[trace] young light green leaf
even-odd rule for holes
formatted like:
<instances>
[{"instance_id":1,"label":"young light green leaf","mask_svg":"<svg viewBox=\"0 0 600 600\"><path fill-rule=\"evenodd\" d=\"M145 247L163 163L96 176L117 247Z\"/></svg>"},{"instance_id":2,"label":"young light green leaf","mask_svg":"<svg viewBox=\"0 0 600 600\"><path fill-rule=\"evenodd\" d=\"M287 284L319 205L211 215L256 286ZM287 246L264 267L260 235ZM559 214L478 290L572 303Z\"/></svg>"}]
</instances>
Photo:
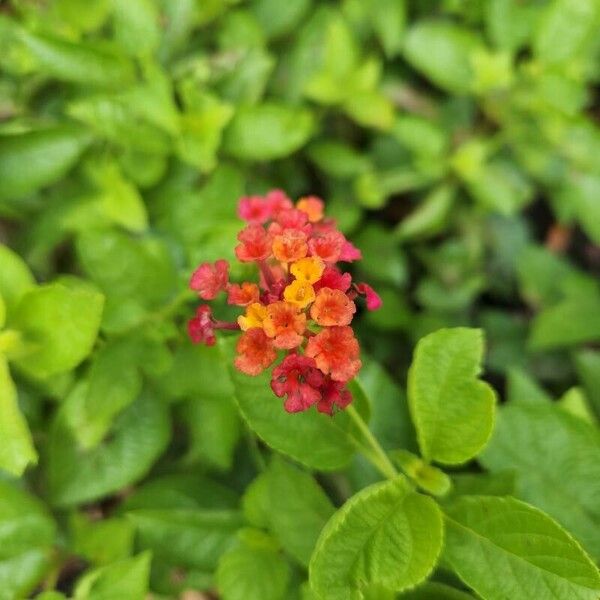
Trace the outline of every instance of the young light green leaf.
<instances>
[{"instance_id":1,"label":"young light green leaf","mask_svg":"<svg viewBox=\"0 0 600 600\"><path fill-rule=\"evenodd\" d=\"M288 156L305 144L315 128L312 113L305 109L291 107L281 104L268 103L252 107L239 108L225 132L224 139L224 148L227 153L242 160L255 161L266 161Z\"/></svg>"},{"instance_id":2,"label":"young light green leaf","mask_svg":"<svg viewBox=\"0 0 600 600\"><path fill-rule=\"evenodd\" d=\"M534 40L534 50L537 58L544 62L551 63L562 63L576 56L593 37L596 31L599 13L597 3L593 0L554 0L546 6L540 20ZM557 39L561 40L560 44L555 43Z\"/></svg>"},{"instance_id":3,"label":"young light green leaf","mask_svg":"<svg viewBox=\"0 0 600 600\"><path fill-rule=\"evenodd\" d=\"M9 135L0 135L0 178L2 185L0 192L0 200L15 199L28 195L63 178L72 167L91 140L90 135L79 127L71 125L63 125L57 127Z\"/></svg>"},{"instance_id":4,"label":"young light green leaf","mask_svg":"<svg viewBox=\"0 0 600 600\"><path fill-rule=\"evenodd\" d=\"M402 475L394 480L376 484L364 489L349 500L330 520L322 532L311 560L309 569L311 586L322 600L358 600L363 597L361 590L372 585L396 592L412 587L421 582L431 571L435 565L442 547L443 529L442 515L435 501L429 497L416 493Z\"/></svg>"},{"instance_id":5,"label":"young light green leaf","mask_svg":"<svg viewBox=\"0 0 600 600\"><path fill-rule=\"evenodd\" d=\"M332 470L340 468L347 464L357 448L354 436L355 428L351 419L345 412L341 411L332 417L326 417L315 410L307 411L290 416L284 410L280 399L271 392L269 384L269 372L257 377L250 377L241 373L234 368L235 339L221 340L220 349L222 353L223 369L228 369L233 385L235 398L243 418L262 440L274 449L290 456L299 462L309 467L322 470Z\"/></svg>"},{"instance_id":6,"label":"young light green leaf","mask_svg":"<svg viewBox=\"0 0 600 600\"><path fill-rule=\"evenodd\" d=\"M487 600L558 600L596 600L600 591L600 575L596 567L574 539L555 522L541 511L513 498L473 496L460 498L446 509L446 540L444 558L464 582Z\"/></svg>"},{"instance_id":7,"label":"young light green leaf","mask_svg":"<svg viewBox=\"0 0 600 600\"><path fill-rule=\"evenodd\" d=\"M324 526L335 511L333 504L311 475L274 456L267 473L269 520L270 529L286 551L307 567L319 535Z\"/></svg>"},{"instance_id":8,"label":"young light green leaf","mask_svg":"<svg viewBox=\"0 0 600 600\"><path fill-rule=\"evenodd\" d=\"M489 445L480 457L481 462L494 473L503 470L514 470L517 474L517 493L519 497L540 507L572 532L595 557L600 557L600 539L598 535L600 523L600 436L596 428L552 404L527 404L521 403L503 407L498 416L498 425Z\"/></svg>"},{"instance_id":9,"label":"young light green leaf","mask_svg":"<svg viewBox=\"0 0 600 600\"><path fill-rule=\"evenodd\" d=\"M424 458L446 464L460 464L475 456L487 442L493 429L495 396L493 389L486 383L478 379L483 353L483 336L480 330L463 328L441 329L421 339L417 345L408 377L408 394L410 411L417 430L419 445Z\"/></svg>"},{"instance_id":10,"label":"young light green leaf","mask_svg":"<svg viewBox=\"0 0 600 600\"><path fill-rule=\"evenodd\" d=\"M75 588L74 600L107 600L121 598L129 600L145 600L148 591L151 557L150 552L144 552L134 557L107 565L88 572L79 580Z\"/></svg>"},{"instance_id":11,"label":"young light green leaf","mask_svg":"<svg viewBox=\"0 0 600 600\"><path fill-rule=\"evenodd\" d=\"M34 348L33 352L16 361L18 367L33 377L44 378L73 369L90 353L98 332L105 298L85 284L66 285L55 283L38 287L27 292L16 306L11 319L11 326L22 331L27 342L31 343Z\"/></svg>"},{"instance_id":12,"label":"young light green leaf","mask_svg":"<svg viewBox=\"0 0 600 600\"><path fill-rule=\"evenodd\" d=\"M231 549L221 557L216 574L217 587L223 600L283 600L287 598L286 591L290 577L290 571L288 565L277 549L277 544L265 534L257 530L246 530L241 532L240 539L238 546Z\"/></svg>"},{"instance_id":13,"label":"young light green leaf","mask_svg":"<svg viewBox=\"0 0 600 600\"><path fill-rule=\"evenodd\" d=\"M150 549L157 560L182 567L191 567L212 571L217 565L218 559L227 548L231 546L235 533L243 523L239 512L231 510L181 509L137 509L126 514L135 525L139 547Z\"/></svg>"},{"instance_id":14,"label":"young light green leaf","mask_svg":"<svg viewBox=\"0 0 600 600\"><path fill-rule=\"evenodd\" d=\"M439 21L423 21L417 23L410 28L407 33L404 46L404 56L413 67L423 73L433 82L444 89L457 94L468 92L471 86L474 75L471 60L473 53L482 47L482 42L475 34L449 22Z\"/></svg>"},{"instance_id":15,"label":"young light green leaf","mask_svg":"<svg viewBox=\"0 0 600 600\"><path fill-rule=\"evenodd\" d=\"M16 388L11 378L6 359L0 354L0 441L0 468L5 470L20 477L29 463L37 463L38 456L34 446L27 422L19 408Z\"/></svg>"},{"instance_id":16,"label":"young light green leaf","mask_svg":"<svg viewBox=\"0 0 600 600\"><path fill-rule=\"evenodd\" d=\"M5 481L0 480L0 560L0 597L4 600L29 597L50 566L51 550L55 537L55 524L40 501Z\"/></svg>"},{"instance_id":17,"label":"young light green leaf","mask_svg":"<svg viewBox=\"0 0 600 600\"><path fill-rule=\"evenodd\" d=\"M0 244L0 294L4 302L8 314L17 303L21 297L35 285L35 280L29 268L25 262L21 257L8 247Z\"/></svg>"},{"instance_id":18,"label":"young light green leaf","mask_svg":"<svg viewBox=\"0 0 600 600\"><path fill-rule=\"evenodd\" d=\"M83 382L76 386L59 411L50 433L48 474L51 499L56 506L66 507L91 501L121 489L143 477L167 445L170 434L170 423L167 408L162 402L146 391L117 418L112 429L110 438L92 450L82 452L69 425L71 418L70 412L77 412L85 398L86 386Z\"/></svg>"},{"instance_id":19,"label":"young light green leaf","mask_svg":"<svg viewBox=\"0 0 600 600\"><path fill-rule=\"evenodd\" d=\"M406 18L406 4L405 0L380 0L371 3L369 12L372 26L387 56L392 57L399 53L402 47Z\"/></svg>"},{"instance_id":20,"label":"young light green leaf","mask_svg":"<svg viewBox=\"0 0 600 600\"><path fill-rule=\"evenodd\" d=\"M417 456L407 450L399 449L390 452L390 457L402 470L407 476L423 490L435 496L445 496L450 490L452 486L452 482L449 476L439 469L433 466L428 464Z\"/></svg>"}]
</instances>

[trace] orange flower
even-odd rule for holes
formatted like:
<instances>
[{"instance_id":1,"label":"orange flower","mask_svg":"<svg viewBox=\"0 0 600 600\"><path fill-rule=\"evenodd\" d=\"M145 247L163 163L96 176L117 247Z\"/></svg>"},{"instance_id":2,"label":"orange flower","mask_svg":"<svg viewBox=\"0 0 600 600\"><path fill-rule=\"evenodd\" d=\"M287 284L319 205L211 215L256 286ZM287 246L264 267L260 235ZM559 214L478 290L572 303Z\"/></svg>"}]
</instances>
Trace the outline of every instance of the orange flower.
<instances>
[{"instance_id":1,"label":"orange flower","mask_svg":"<svg viewBox=\"0 0 600 600\"><path fill-rule=\"evenodd\" d=\"M310 338L306 347L305 355L314 359L319 369L325 374L329 374L334 381L347 381L355 377L362 365L360 358L360 348L351 328L347 326L336 326L325 328L315 336Z\"/></svg>"},{"instance_id":2,"label":"orange flower","mask_svg":"<svg viewBox=\"0 0 600 600\"><path fill-rule=\"evenodd\" d=\"M322 200L315 196L308 196L302 198L297 202L296 207L299 210L305 212L308 216L308 220L312 223L320 221L324 215L324 204Z\"/></svg>"},{"instance_id":3,"label":"orange flower","mask_svg":"<svg viewBox=\"0 0 600 600\"><path fill-rule=\"evenodd\" d=\"M311 316L319 325L326 326L342 326L349 325L356 310L356 305L345 293L340 290L324 287L318 293L315 301L311 308Z\"/></svg>"},{"instance_id":4,"label":"orange flower","mask_svg":"<svg viewBox=\"0 0 600 600\"><path fill-rule=\"evenodd\" d=\"M237 321L242 331L246 331L253 328L263 328L264 321L267 316L267 308L259 303L251 303L246 309L246 314L238 317Z\"/></svg>"},{"instance_id":5,"label":"orange flower","mask_svg":"<svg viewBox=\"0 0 600 600\"><path fill-rule=\"evenodd\" d=\"M303 340L303 336L306 326L306 317L304 313L300 312L297 306L288 302L282 301L277 301L267 306L267 316L263 323L264 330L267 336L273 339L273 345L279 349L291 349L300 345Z\"/></svg>"},{"instance_id":6,"label":"orange flower","mask_svg":"<svg viewBox=\"0 0 600 600\"><path fill-rule=\"evenodd\" d=\"M299 309L304 309L315 300L315 294L314 289L310 283L296 280L285 288L284 293L284 298L287 302L295 305Z\"/></svg>"},{"instance_id":7,"label":"orange flower","mask_svg":"<svg viewBox=\"0 0 600 600\"><path fill-rule=\"evenodd\" d=\"M253 303L258 303L260 292L258 287L255 283L244 282L240 285L236 284L231 284L228 289L228 305L247 306Z\"/></svg>"},{"instance_id":8,"label":"orange flower","mask_svg":"<svg viewBox=\"0 0 600 600\"><path fill-rule=\"evenodd\" d=\"M238 354L234 362L237 369L248 375L254 376L258 375L275 361L277 354L273 347L273 342L267 337L262 329L253 328L241 335L236 347Z\"/></svg>"},{"instance_id":9,"label":"orange flower","mask_svg":"<svg viewBox=\"0 0 600 600\"><path fill-rule=\"evenodd\" d=\"M306 256L308 251L307 241L307 237L304 232L294 229L284 229L281 234L275 236L272 247L275 258L282 262L294 262Z\"/></svg>"},{"instance_id":10,"label":"orange flower","mask_svg":"<svg viewBox=\"0 0 600 600\"><path fill-rule=\"evenodd\" d=\"M291 273L298 281L305 282L312 284L316 283L322 276L326 264L318 257L305 257L293 263L290 268Z\"/></svg>"}]
</instances>

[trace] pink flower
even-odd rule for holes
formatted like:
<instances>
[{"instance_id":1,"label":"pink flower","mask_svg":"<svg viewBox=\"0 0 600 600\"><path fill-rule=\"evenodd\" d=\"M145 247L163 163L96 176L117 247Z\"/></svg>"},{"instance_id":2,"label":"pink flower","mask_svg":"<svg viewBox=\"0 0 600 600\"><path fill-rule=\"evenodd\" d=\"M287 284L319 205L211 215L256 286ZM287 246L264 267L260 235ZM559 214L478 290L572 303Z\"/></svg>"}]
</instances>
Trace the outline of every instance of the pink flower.
<instances>
[{"instance_id":1,"label":"pink flower","mask_svg":"<svg viewBox=\"0 0 600 600\"><path fill-rule=\"evenodd\" d=\"M315 292L325 287L339 290L343 292L347 292L351 286L352 278L350 273L343 273L333 266L327 266L325 269L321 277L314 285Z\"/></svg>"},{"instance_id":2,"label":"pink flower","mask_svg":"<svg viewBox=\"0 0 600 600\"><path fill-rule=\"evenodd\" d=\"M229 265L227 261L221 259L216 261L213 265L207 262L201 264L194 272L190 281L190 288L198 292L199 296L206 300L211 300L215 298L219 292L226 289L228 284L228 273Z\"/></svg>"},{"instance_id":3,"label":"pink flower","mask_svg":"<svg viewBox=\"0 0 600 600\"><path fill-rule=\"evenodd\" d=\"M262 196L247 196L240 199L238 207L238 213L239 217L249 223L262 224L266 223L272 216L272 207Z\"/></svg>"},{"instance_id":4,"label":"pink flower","mask_svg":"<svg viewBox=\"0 0 600 600\"><path fill-rule=\"evenodd\" d=\"M319 256L325 263L333 264L339 260L345 241L344 235L337 231L330 231L309 240L309 248L311 256Z\"/></svg>"},{"instance_id":5,"label":"pink flower","mask_svg":"<svg viewBox=\"0 0 600 600\"><path fill-rule=\"evenodd\" d=\"M356 260L362 260L362 254L360 250L347 240L343 243L341 251L339 258L340 261L348 262L352 262Z\"/></svg>"},{"instance_id":6,"label":"pink flower","mask_svg":"<svg viewBox=\"0 0 600 600\"><path fill-rule=\"evenodd\" d=\"M368 310L372 311L377 310L381 307L383 303L381 298L375 291L372 287L365 283L362 283L355 286L358 292L366 297L366 305Z\"/></svg>"},{"instance_id":7,"label":"pink flower","mask_svg":"<svg viewBox=\"0 0 600 600\"><path fill-rule=\"evenodd\" d=\"M213 346L216 342L216 338L214 332L214 328L211 308L207 305L202 305L197 308L195 317L194 317L188 321L188 333L193 343L203 343L208 346Z\"/></svg>"}]
</instances>

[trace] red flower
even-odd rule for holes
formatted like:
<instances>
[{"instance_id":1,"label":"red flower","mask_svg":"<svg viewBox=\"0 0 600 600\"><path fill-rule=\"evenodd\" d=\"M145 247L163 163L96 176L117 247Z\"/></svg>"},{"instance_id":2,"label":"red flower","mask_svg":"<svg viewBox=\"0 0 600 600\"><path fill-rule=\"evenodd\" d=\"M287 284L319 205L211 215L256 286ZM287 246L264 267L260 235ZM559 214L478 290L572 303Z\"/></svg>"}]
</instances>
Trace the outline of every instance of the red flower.
<instances>
[{"instance_id":1,"label":"red flower","mask_svg":"<svg viewBox=\"0 0 600 600\"><path fill-rule=\"evenodd\" d=\"M244 262L261 261L267 259L271 254L272 238L262 226L257 224L250 224L238 234L237 238L241 243L235 249L236 255L240 261Z\"/></svg>"},{"instance_id":2,"label":"red flower","mask_svg":"<svg viewBox=\"0 0 600 600\"><path fill-rule=\"evenodd\" d=\"M339 260L346 262L351 262L362 259L362 254L360 250L347 240L345 240L341 250Z\"/></svg>"},{"instance_id":3,"label":"red flower","mask_svg":"<svg viewBox=\"0 0 600 600\"><path fill-rule=\"evenodd\" d=\"M319 291L309 313L316 323L322 326L344 326L350 324L356 311L356 307L353 301L349 299L345 293L339 290L324 287Z\"/></svg>"},{"instance_id":4,"label":"red flower","mask_svg":"<svg viewBox=\"0 0 600 600\"><path fill-rule=\"evenodd\" d=\"M352 401L352 396L349 390L345 388L345 383L341 382L335 381L328 377L320 388L321 398L317 405L317 411L331 415L333 414L334 406L338 406L341 409L346 408Z\"/></svg>"},{"instance_id":5,"label":"red flower","mask_svg":"<svg viewBox=\"0 0 600 600\"><path fill-rule=\"evenodd\" d=\"M276 259L284 263L294 262L305 257L308 251L307 241L307 237L304 232L294 229L284 229L281 235L276 235L273 241L273 253Z\"/></svg>"},{"instance_id":6,"label":"red flower","mask_svg":"<svg viewBox=\"0 0 600 600\"><path fill-rule=\"evenodd\" d=\"M208 346L213 346L216 342L216 338L214 332L214 328L211 308L207 305L202 305L197 308L195 317L194 317L188 321L188 333L193 343L203 343Z\"/></svg>"},{"instance_id":7,"label":"red flower","mask_svg":"<svg viewBox=\"0 0 600 600\"><path fill-rule=\"evenodd\" d=\"M253 283L244 282L240 285L236 284L231 284L228 288L228 297L227 301L229 305L246 306L255 303L259 301L260 292L258 286Z\"/></svg>"},{"instance_id":8,"label":"red flower","mask_svg":"<svg viewBox=\"0 0 600 600\"><path fill-rule=\"evenodd\" d=\"M236 348L238 355L234 362L237 369L246 374L252 376L257 376L274 362L277 356L271 341L265 334L261 328L252 328L243 333L238 341Z\"/></svg>"},{"instance_id":9,"label":"red flower","mask_svg":"<svg viewBox=\"0 0 600 600\"><path fill-rule=\"evenodd\" d=\"M249 223L262 224L266 223L272 216L272 207L266 200L266 199L260 196L247 196L240 199L238 207L238 213L239 217Z\"/></svg>"},{"instance_id":10,"label":"red flower","mask_svg":"<svg viewBox=\"0 0 600 600\"><path fill-rule=\"evenodd\" d=\"M325 263L335 263L340 259L340 255L345 242L344 236L339 231L329 231L317 237L314 237L309 240L309 249L311 255L320 257Z\"/></svg>"},{"instance_id":11,"label":"red flower","mask_svg":"<svg viewBox=\"0 0 600 600\"><path fill-rule=\"evenodd\" d=\"M352 278L350 273L341 273L335 266L327 266L325 269L321 277L314 285L315 292L325 287L333 289L337 289L343 292L347 292L351 286Z\"/></svg>"},{"instance_id":12,"label":"red flower","mask_svg":"<svg viewBox=\"0 0 600 600\"><path fill-rule=\"evenodd\" d=\"M289 354L280 365L273 370L271 384L272 391L279 397L287 396L284 406L285 410L291 413L305 410L321 400L320 386L324 383L325 377L316 367L315 361L310 358L296 354Z\"/></svg>"},{"instance_id":13,"label":"red flower","mask_svg":"<svg viewBox=\"0 0 600 600\"><path fill-rule=\"evenodd\" d=\"M227 261L223 260L217 260L213 265L207 262L201 264L193 273L190 282L190 288L198 292L199 296L206 300L211 300L215 298L221 290L225 290L228 284L228 273L229 265Z\"/></svg>"},{"instance_id":14,"label":"red flower","mask_svg":"<svg viewBox=\"0 0 600 600\"><path fill-rule=\"evenodd\" d=\"M377 310L381 307L383 303L380 296L378 295L372 287L365 283L361 283L356 286L358 292L366 297L366 301L367 309L371 311Z\"/></svg>"},{"instance_id":15,"label":"red flower","mask_svg":"<svg viewBox=\"0 0 600 600\"><path fill-rule=\"evenodd\" d=\"M308 236L312 230L312 226L308 222L308 215L304 212L294 208L282 210L276 217L276 221L270 224L269 229L272 234L279 234L286 229L291 229L301 231Z\"/></svg>"},{"instance_id":16,"label":"red flower","mask_svg":"<svg viewBox=\"0 0 600 600\"><path fill-rule=\"evenodd\" d=\"M361 350L350 326L335 326L326 328L313 337L309 338L305 353L309 357L314 358L319 369L326 374L330 374L333 380L345 382L353 378L358 372L362 364L359 357Z\"/></svg>"}]
</instances>

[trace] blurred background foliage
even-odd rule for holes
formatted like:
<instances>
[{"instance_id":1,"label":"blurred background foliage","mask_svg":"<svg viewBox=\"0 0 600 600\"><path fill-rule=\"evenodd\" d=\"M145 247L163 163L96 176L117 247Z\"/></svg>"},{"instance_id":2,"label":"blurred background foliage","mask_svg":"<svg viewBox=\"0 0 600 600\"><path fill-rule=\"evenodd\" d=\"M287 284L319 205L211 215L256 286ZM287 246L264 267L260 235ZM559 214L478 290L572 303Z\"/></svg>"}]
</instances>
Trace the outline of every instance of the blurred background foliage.
<instances>
[{"instance_id":1,"label":"blurred background foliage","mask_svg":"<svg viewBox=\"0 0 600 600\"><path fill-rule=\"evenodd\" d=\"M3 468L16 474L41 457L27 473L28 486L58 511L61 535L57 551L55 525L39 502L6 482L0 503L0 519L18 504L30 515L20 535L0 551L0 598L20 597L44 580L48 587L78 577L86 563L98 569L80 580L78 598L90 598L109 569L128 573L134 585L147 576L149 555L140 554L124 567L114 561L131 555L135 528L138 548L165 555L152 566L152 589L165 595L210 583L219 547L240 525L236 499L252 475L243 428L227 387L219 384L214 354L189 346L182 331L193 306L186 290L189 273L200 261L234 257L238 197L279 187L295 197L312 192L326 199L328 210L365 255L355 272L382 292L384 309L360 318L359 334L370 359L363 373L363 385L381 400L372 425L388 447L412 445L409 422L390 430L389 414L407 421L400 388L416 339L437 328L462 324L483 327L488 343L487 376L509 397L561 398L565 407L592 422L600 412L600 130L598 120L600 69L600 2L596 0L345 0L338 2L307 0L17 0L0 2L0 240L0 326L2 409L6 433L19 440L12 457L0 450ZM186 542L176 536L182 517L172 508L203 509L219 507L221 529L204 555L190 550L208 526L200 512ZM242 543L271 555L270 544L246 535ZM16 394L27 422L18 419L9 398ZM130 488L153 468L151 479L132 495ZM351 486L366 481L357 466ZM283 582L302 578L283 569ZM32 355L27 336L42 344ZM246 272L238 263L232 271L238 279ZM213 477L200 483L199 470Z\"/></svg>"}]
</instances>

